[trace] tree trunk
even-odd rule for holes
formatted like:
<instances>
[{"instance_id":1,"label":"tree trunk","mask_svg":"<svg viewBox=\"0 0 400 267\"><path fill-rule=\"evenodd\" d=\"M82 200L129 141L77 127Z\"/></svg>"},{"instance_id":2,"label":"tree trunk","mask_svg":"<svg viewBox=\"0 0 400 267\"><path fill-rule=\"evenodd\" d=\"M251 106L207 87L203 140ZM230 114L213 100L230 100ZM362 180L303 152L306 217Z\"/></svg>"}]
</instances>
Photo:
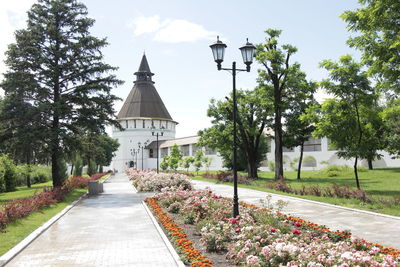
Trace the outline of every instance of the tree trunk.
<instances>
[{"instance_id":1,"label":"tree trunk","mask_svg":"<svg viewBox=\"0 0 400 267\"><path fill-rule=\"evenodd\" d=\"M247 167L248 177L250 178L254 178L254 179L258 178L258 168L257 168L255 151L254 151L249 147L247 150Z\"/></svg>"},{"instance_id":2,"label":"tree trunk","mask_svg":"<svg viewBox=\"0 0 400 267\"><path fill-rule=\"evenodd\" d=\"M358 175L357 165L358 159L357 155L355 158L354 169L355 176L356 180L356 184L358 189L361 189L360 186Z\"/></svg>"},{"instance_id":3,"label":"tree trunk","mask_svg":"<svg viewBox=\"0 0 400 267\"><path fill-rule=\"evenodd\" d=\"M373 166L372 159L367 159L368 163L368 168L369 170L373 170Z\"/></svg>"},{"instance_id":4,"label":"tree trunk","mask_svg":"<svg viewBox=\"0 0 400 267\"><path fill-rule=\"evenodd\" d=\"M303 158L304 146L304 142L302 142L300 146L300 156L298 166L297 175L297 179L300 180L301 178L301 167Z\"/></svg>"},{"instance_id":5,"label":"tree trunk","mask_svg":"<svg viewBox=\"0 0 400 267\"><path fill-rule=\"evenodd\" d=\"M280 105L281 101L281 94L279 89L275 88L275 130L275 180L277 180L284 179L283 172L283 160L282 139L282 134L281 113L281 109Z\"/></svg>"}]
</instances>

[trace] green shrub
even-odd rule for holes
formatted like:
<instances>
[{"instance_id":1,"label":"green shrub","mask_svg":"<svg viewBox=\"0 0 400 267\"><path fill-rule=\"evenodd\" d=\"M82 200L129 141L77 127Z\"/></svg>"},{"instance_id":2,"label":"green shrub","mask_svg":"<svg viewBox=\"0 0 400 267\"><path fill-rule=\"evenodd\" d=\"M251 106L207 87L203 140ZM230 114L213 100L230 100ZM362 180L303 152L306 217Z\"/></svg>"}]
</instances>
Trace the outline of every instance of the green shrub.
<instances>
[{"instance_id":1,"label":"green shrub","mask_svg":"<svg viewBox=\"0 0 400 267\"><path fill-rule=\"evenodd\" d=\"M358 172L367 172L368 170L368 168L366 167L360 166L358 167L357 168Z\"/></svg>"},{"instance_id":2,"label":"green shrub","mask_svg":"<svg viewBox=\"0 0 400 267\"><path fill-rule=\"evenodd\" d=\"M271 172L274 172L275 170L275 162L270 160L268 162L268 167Z\"/></svg>"},{"instance_id":3,"label":"green shrub","mask_svg":"<svg viewBox=\"0 0 400 267\"><path fill-rule=\"evenodd\" d=\"M15 191L16 186L17 182L17 169L15 165L8 155L3 155L1 156L0 157L0 167L1 165L0 176L1 176L0 181L4 184L0 186L0 187L2 191L0 192L8 192Z\"/></svg>"},{"instance_id":4,"label":"green shrub","mask_svg":"<svg viewBox=\"0 0 400 267\"><path fill-rule=\"evenodd\" d=\"M335 170L328 170L330 171L326 172L328 177L335 177L339 176L340 172L339 172Z\"/></svg>"},{"instance_id":5,"label":"green shrub","mask_svg":"<svg viewBox=\"0 0 400 267\"><path fill-rule=\"evenodd\" d=\"M162 162L160 164L160 168L163 170L167 170L169 166L169 156L164 156Z\"/></svg>"}]
</instances>

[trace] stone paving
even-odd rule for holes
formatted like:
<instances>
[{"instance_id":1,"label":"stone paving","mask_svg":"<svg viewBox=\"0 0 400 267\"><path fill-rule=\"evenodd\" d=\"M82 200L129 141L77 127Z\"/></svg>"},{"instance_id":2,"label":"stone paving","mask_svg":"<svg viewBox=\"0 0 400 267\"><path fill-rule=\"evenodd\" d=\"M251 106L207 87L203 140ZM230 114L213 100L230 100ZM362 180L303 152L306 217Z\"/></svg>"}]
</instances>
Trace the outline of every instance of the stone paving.
<instances>
[{"instance_id":1,"label":"stone paving","mask_svg":"<svg viewBox=\"0 0 400 267\"><path fill-rule=\"evenodd\" d=\"M134 189L124 174L117 174L104 184L104 193L98 196L90 197L82 200L14 258L5 266L141 266L169 266L178 266L158 232L142 204L143 194L135 194Z\"/></svg>"},{"instance_id":2,"label":"stone paving","mask_svg":"<svg viewBox=\"0 0 400 267\"><path fill-rule=\"evenodd\" d=\"M304 200L303 199L268 193L239 187L238 190L239 200L253 204L260 205L260 199L266 199L267 194L272 195L271 203L276 203L279 199L289 203L282 211L283 212L316 223L328 226L332 230L350 230L354 235L365 239L370 242L379 243L385 246L392 247L400 249L400 217L380 215L375 213L371 213L358 210L347 209L327 204ZM201 189L208 187L219 195L227 197L233 197L233 187L228 185L216 184L203 181L198 181L194 180L195 188Z\"/></svg>"}]
</instances>

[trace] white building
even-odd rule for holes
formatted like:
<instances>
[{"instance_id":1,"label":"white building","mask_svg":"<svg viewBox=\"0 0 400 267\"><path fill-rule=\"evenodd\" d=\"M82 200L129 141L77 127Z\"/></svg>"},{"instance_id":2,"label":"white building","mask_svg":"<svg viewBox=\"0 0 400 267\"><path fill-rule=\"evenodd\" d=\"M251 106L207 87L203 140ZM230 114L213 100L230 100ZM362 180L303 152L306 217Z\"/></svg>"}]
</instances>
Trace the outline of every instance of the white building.
<instances>
[{"instance_id":1,"label":"white building","mask_svg":"<svg viewBox=\"0 0 400 267\"><path fill-rule=\"evenodd\" d=\"M117 118L124 130L123 132L113 126L113 138L118 139L120 146L113 160L112 168L120 172L125 170L130 167L134 167L140 169L152 169L157 167L150 158L154 157L154 152L150 149L144 149L147 145L156 140L156 136L151 133L160 133L159 140L175 139L175 128L178 123L173 120L160 97L156 89L152 80L153 73L151 73L145 54L143 56L138 71L134 73L136 76L136 80L117 117Z\"/></svg>"},{"instance_id":2,"label":"white building","mask_svg":"<svg viewBox=\"0 0 400 267\"><path fill-rule=\"evenodd\" d=\"M152 80L153 73L151 73L145 54L143 56L138 70L135 74L136 78L134 85L118 115L118 119L125 131L113 128L113 137L118 139L120 146L113 160L112 167L115 170L121 172L131 167L147 170L157 168L157 154L160 162L165 155L169 155L171 147L176 144L180 147L184 156L193 156L198 148L196 145L200 137L194 136L175 139L175 128L178 123L172 119L162 100L159 96ZM339 159L336 154L337 150L332 150L328 148L328 138L311 139L305 143L302 168L305 170L315 170L320 169L328 165L353 165L354 160L349 160ZM286 170L290 170L298 165L294 162L300 155L300 146L292 149L283 148L283 154L284 166ZM373 162L373 167L396 167L400 166L400 159L392 159L386 151L381 151L383 158ZM200 148L204 150L206 156L211 158L210 170L222 170L222 159L217 153L207 148ZM268 163L274 161L274 140L270 139L266 159L261 164L260 171L269 171ZM158 152L157 147L156 136L152 133L159 133ZM367 162L363 159L360 163L361 166L367 166Z\"/></svg>"}]
</instances>

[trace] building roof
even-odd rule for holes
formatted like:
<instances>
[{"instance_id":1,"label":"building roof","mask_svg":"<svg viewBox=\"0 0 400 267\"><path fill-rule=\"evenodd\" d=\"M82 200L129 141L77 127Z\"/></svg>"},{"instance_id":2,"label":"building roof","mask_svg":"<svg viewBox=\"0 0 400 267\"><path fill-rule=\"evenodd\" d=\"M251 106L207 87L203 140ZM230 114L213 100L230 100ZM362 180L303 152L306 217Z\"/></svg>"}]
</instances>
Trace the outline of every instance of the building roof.
<instances>
[{"instance_id":1,"label":"building roof","mask_svg":"<svg viewBox=\"0 0 400 267\"><path fill-rule=\"evenodd\" d=\"M183 145L196 144L198 141L200 137L198 136L191 136L187 137L179 138L168 140L159 140L159 148L171 147L175 144L177 144L179 146ZM146 148L147 149L156 149L156 141L152 141Z\"/></svg>"},{"instance_id":2,"label":"building roof","mask_svg":"<svg viewBox=\"0 0 400 267\"><path fill-rule=\"evenodd\" d=\"M151 73L147 59L145 55L143 55L139 68L137 72L135 72L136 80L133 87L125 101L117 117L120 120L128 118L148 118L172 120L172 119L157 91L152 80L153 73Z\"/></svg>"}]
</instances>

